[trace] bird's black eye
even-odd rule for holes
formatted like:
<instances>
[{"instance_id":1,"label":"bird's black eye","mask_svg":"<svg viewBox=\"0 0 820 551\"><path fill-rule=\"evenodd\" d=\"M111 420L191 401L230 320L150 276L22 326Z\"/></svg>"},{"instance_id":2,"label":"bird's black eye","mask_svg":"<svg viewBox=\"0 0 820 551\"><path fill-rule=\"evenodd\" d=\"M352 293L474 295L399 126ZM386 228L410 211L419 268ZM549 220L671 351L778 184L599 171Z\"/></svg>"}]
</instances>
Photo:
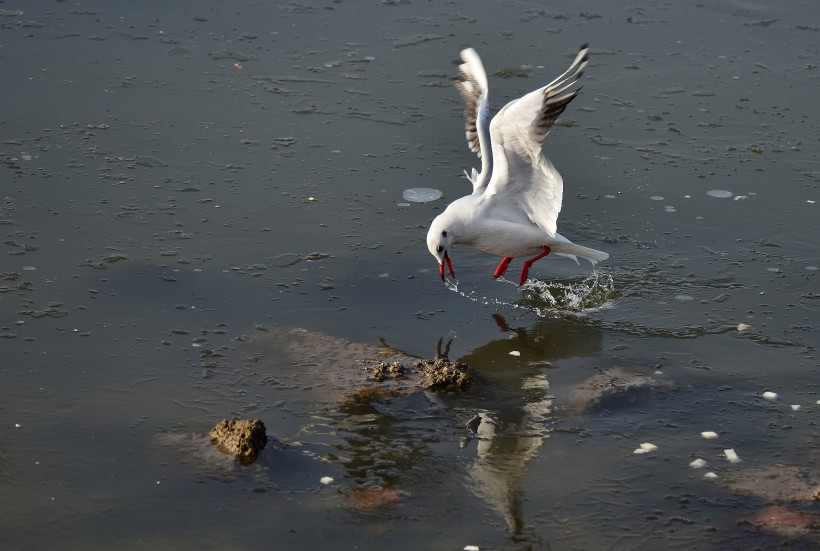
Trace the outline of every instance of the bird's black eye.
<instances>
[{"instance_id":1,"label":"bird's black eye","mask_svg":"<svg viewBox=\"0 0 820 551\"><path fill-rule=\"evenodd\" d=\"M446 237L445 238L447 237L447 232L446 230L442 232L442 237Z\"/></svg>"},{"instance_id":2,"label":"bird's black eye","mask_svg":"<svg viewBox=\"0 0 820 551\"><path fill-rule=\"evenodd\" d=\"M437 252L439 252L439 253L443 251L444 247L441 245L440 244L437 248Z\"/></svg>"}]
</instances>

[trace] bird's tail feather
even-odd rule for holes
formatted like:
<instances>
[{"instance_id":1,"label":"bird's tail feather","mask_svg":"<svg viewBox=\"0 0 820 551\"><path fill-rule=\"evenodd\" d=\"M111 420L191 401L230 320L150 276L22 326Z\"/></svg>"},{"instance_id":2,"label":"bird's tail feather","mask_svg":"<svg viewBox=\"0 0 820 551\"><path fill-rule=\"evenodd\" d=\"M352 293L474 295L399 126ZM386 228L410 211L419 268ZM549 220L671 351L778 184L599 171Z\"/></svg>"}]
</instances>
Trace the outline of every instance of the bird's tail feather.
<instances>
[{"instance_id":1,"label":"bird's tail feather","mask_svg":"<svg viewBox=\"0 0 820 551\"><path fill-rule=\"evenodd\" d=\"M604 252L571 243L561 243L551 246L552 252L559 255L571 258L577 261L577 256L584 258L591 262L594 265L601 261L605 260L609 258L609 254Z\"/></svg>"}]
</instances>

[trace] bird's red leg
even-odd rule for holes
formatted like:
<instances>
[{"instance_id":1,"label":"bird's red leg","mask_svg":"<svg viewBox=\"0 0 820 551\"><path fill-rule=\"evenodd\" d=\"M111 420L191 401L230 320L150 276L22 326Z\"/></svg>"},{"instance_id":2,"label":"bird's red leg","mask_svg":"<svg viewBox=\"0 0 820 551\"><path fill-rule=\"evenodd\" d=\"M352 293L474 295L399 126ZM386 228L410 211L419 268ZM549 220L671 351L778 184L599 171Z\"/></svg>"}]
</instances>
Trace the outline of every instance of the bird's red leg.
<instances>
[{"instance_id":1,"label":"bird's red leg","mask_svg":"<svg viewBox=\"0 0 820 551\"><path fill-rule=\"evenodd\" d=\"M523 266L520 278L519 285L523 285L526 280L528 275L529 269L534 262L548 255L551 251L550 246L543 246L543 252L535 257L526 261Z\"/></svg>"},{"instance_id":2,"label":"bird's red leg","mask_svg":"<svg viewBox=\"0 0 820 551\"><path fill-rule=\"evenodd\" d=\"M496 269L493 276L494 278L498 278L506 273L509 263L514 259L510 257L505 257L500 263Z\"/></svg>"}]
</instances>

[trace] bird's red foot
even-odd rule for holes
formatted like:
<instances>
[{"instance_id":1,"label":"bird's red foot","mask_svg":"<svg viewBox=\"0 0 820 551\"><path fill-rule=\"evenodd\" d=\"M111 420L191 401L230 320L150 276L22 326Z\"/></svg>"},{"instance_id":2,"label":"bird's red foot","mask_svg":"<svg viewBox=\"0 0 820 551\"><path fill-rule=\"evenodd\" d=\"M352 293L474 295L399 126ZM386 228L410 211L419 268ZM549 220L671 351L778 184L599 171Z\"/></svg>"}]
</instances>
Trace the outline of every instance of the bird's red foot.
<instances>
[{"instance_id":1,"label":"bird's red foot","mask_svg":"<svg viewBox=\"0 0 820 551\"><path fill-rule=\"evenodd\" d=\"M551 251L550 246L543 246L543 252L535 257L526 261L523 266L520 278L519 285L523 285L527 279L529 269L534 262L548 255Z\"/></svg>"},{"instance_id":2,"label":"bird's red foot","mask_svg":"<svg viewBox=\"0 0 820 551\"><path fill-rule=\"evenodd\" d=\"M506 273L509 263L514 259L510 257L505 257L500 263L496 269L493 275L494 279L504 275Z\"/></svg>"}]
</instances>

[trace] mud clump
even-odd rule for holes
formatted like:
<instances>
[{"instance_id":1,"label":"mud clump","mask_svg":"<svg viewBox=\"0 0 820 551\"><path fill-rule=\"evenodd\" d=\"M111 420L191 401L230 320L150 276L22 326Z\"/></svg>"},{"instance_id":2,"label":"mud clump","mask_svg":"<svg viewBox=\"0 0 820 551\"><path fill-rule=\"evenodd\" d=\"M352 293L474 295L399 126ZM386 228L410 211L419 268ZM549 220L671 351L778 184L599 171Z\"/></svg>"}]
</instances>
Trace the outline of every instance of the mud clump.
<instances>
[{"instance_id":1,"label":"mud clump","mask_svg":"<svg viewBox=\"0 0 820 551\"><path fill-rule=\"evenodd\" d=\"M770 501L781 502L815 502L820 501L820 472L786 465L772 465L744 469L732 474L728 481L729 488L738 493L759 497Z\"/></svg>"},{"instance_id":2,"label":"mud clump","mask_svg":"<svg viewBox=\"0 0 820 551\"><path fill-rule=\"evenodd\" d=\"M589 413L595 411L616 409L641 404L649 401L656 392L675 387L671 382L657 379L638 373L632 373L622 368L616 367L603 370L580 385L570 394L566 410L572 413Z\"/></svg>"},{"instance_id":3,"label":"mud clump","mask_svg":"<svg viewBox=\"0 0 820 551\"><path fill-rule=\"evenodd\" d=\"M438 358L434 360L421 360L416 364L416 368L422 372L426 380L427 388L432 390L453 391L461 391L471 386L473 379L467 371L467 365L455 361L451 361L445 358Z\"/></svg>"},{"instance_id":4,"label":"mud clump","mask_svg":"<svg viewBox=\"0 0 820 551\"><path fill-rule=\"evenodd\" d=\"M401 362L395 361L391 363L382 362L373 367L373 379L377 382L382 382L386 379L390 378L395 379L400 379L405 377L405 370L404 366Z\"/></svg>"},{"instance_id":5,"label":"mud clump","mask_svg":"<svg viewBox=\"0 0 820 551\"><path fill-rule=\"evenodd\" d=\"M249 464L256 460L260 451L265 447L267 440L265 427L261 420L230 420L224 419L213 428L210 432L211 443L216 445L218 449L224 453L237 456L242 464Z\"/></svg>"}]
</instances>

